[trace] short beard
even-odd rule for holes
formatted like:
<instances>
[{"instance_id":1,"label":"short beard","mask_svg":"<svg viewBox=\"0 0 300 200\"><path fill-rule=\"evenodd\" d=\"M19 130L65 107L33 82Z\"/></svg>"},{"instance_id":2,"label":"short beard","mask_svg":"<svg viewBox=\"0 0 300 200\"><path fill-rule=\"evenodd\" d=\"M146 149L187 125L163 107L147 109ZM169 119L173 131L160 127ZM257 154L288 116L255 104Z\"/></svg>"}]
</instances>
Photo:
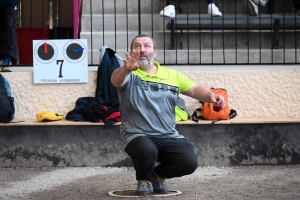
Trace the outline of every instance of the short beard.
<instances>
[{"instance_id":1,"label":"short beard","mask_svg":"<svg viewBox=\"0 0 300 200\"><path fill-rule=\"evenodd\" d=\"M150 60L146 59L148 60L139 60L138 62L139 68L141 68L143 70L147 70L151 68L152 66Z\"/></svg>"},{"instance_id":2,"label":"short beard","mask_svg":"<svg viewBox=\"0 0 300 200\"><path fill-rule=\"evenodd\" d=\"M152 68L154 64L154 57L152 53L149 58L147 55L147 60L138 60L138 64L140 69L144 70L148 70Z\"/></svg>"}]
</instances>

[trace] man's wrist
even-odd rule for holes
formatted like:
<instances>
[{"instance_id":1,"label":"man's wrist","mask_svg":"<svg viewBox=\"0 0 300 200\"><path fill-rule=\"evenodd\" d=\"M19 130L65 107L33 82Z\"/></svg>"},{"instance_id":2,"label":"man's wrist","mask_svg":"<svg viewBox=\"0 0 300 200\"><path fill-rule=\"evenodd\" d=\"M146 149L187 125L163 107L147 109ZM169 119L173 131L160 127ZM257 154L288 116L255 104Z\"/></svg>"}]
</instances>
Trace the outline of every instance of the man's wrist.
<instances>
[{"instance_id":1,"label":"man's wrist","mask_svg":"<svg viewBox=\"0 0 300 200\"><path fill-rule=\"evenodd\" d=\"M120 71L126 75L128 75L131 71L132 70L128 69L124 66L122 66L121 68L120 66Z\"/></svg>"}]
</instances>

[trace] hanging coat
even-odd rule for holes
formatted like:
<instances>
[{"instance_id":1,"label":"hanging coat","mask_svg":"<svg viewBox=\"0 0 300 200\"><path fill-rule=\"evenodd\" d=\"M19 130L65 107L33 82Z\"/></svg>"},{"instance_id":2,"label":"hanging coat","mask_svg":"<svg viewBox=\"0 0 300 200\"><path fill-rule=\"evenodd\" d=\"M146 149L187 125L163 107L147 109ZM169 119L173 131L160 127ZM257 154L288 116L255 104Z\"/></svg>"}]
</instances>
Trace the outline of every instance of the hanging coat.
<instances>
[{"instance_id":1,"label":"hanging coat","mask_svg":"<svg viewBox=\"0 0 300 200\"><path fill-rule=\"evenodd\" d=\"M120 67L120 64L117 57L115 56L116 54L117 53L113 50L109 48L105 47L101 48L102 56L100 64L98 68L97 82L96 95L95 97L99 103L108 106L112 106L113 108L118 107L119 107L119 103L118 96L116 88L112 85L111 80L111 76L114 70Z\"/></svg>"}]
</instances>

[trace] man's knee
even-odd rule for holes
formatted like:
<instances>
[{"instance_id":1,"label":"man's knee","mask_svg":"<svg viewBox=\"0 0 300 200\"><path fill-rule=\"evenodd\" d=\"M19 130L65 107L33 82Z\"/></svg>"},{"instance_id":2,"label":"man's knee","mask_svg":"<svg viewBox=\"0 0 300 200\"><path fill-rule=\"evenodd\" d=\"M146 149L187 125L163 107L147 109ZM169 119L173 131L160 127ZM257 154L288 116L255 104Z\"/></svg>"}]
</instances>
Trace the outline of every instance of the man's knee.
<instances>
[{"instance_id":1,"label":"man's knee","mask_svg":"<svg viewBox=\"0 0 300 200\"><path fill-rule=\"evenodd\" d=\"M158 153L157 149L154 144L153 144L145 137L138 137L129 143L125 149L125 151L128 155L134 159L141 159L146 160L150 159L151 160L156 159Z\"/></svg>"},{"instance_id":2,"label":"man's knee","mask_svg":"<svg viewBox=\"0 0 300 200\"><path fill-rule=\"evenodd\" d=\"M190 159L190 160L187 166L186 171L187 174L186 175L192 174L194 171L195 173L195 171L198 167L198 163L197 158L193 158L195 159Z\"/></svg>"},{"instance_id":3,"label":"man's knee","mask_svg":"<svg viewBox=\"0 0 300 200\"><path fill-rule=\"evenodd\" d=\"M185 155L185 158L184 163L186 163L186 170L187 174L186 175L192 174L198 167L198 163L197 156L194 151L194 147L193 147L192 143L187 143Z\"/></svg>"}]
</instances>

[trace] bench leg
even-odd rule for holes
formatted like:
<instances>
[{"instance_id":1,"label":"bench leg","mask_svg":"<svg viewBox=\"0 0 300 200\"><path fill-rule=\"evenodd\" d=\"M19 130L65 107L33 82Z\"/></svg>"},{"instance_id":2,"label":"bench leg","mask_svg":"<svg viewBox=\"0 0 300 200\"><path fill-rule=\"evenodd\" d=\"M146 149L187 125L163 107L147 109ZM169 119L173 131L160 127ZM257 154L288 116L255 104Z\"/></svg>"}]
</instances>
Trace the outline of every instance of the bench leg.
<instances>
[{"instance_id":1,"label":"bench leg","mask_svg":"<svg viewBox=\"0 0 300 200\"><path fill-rule=\"evenodd\" d=\"M273 36L273 40L272 44L273 42L272 48L274 49L278 49L279 47L279 19L275 19L274 22Z\"/></svg>"}]
</instances>

